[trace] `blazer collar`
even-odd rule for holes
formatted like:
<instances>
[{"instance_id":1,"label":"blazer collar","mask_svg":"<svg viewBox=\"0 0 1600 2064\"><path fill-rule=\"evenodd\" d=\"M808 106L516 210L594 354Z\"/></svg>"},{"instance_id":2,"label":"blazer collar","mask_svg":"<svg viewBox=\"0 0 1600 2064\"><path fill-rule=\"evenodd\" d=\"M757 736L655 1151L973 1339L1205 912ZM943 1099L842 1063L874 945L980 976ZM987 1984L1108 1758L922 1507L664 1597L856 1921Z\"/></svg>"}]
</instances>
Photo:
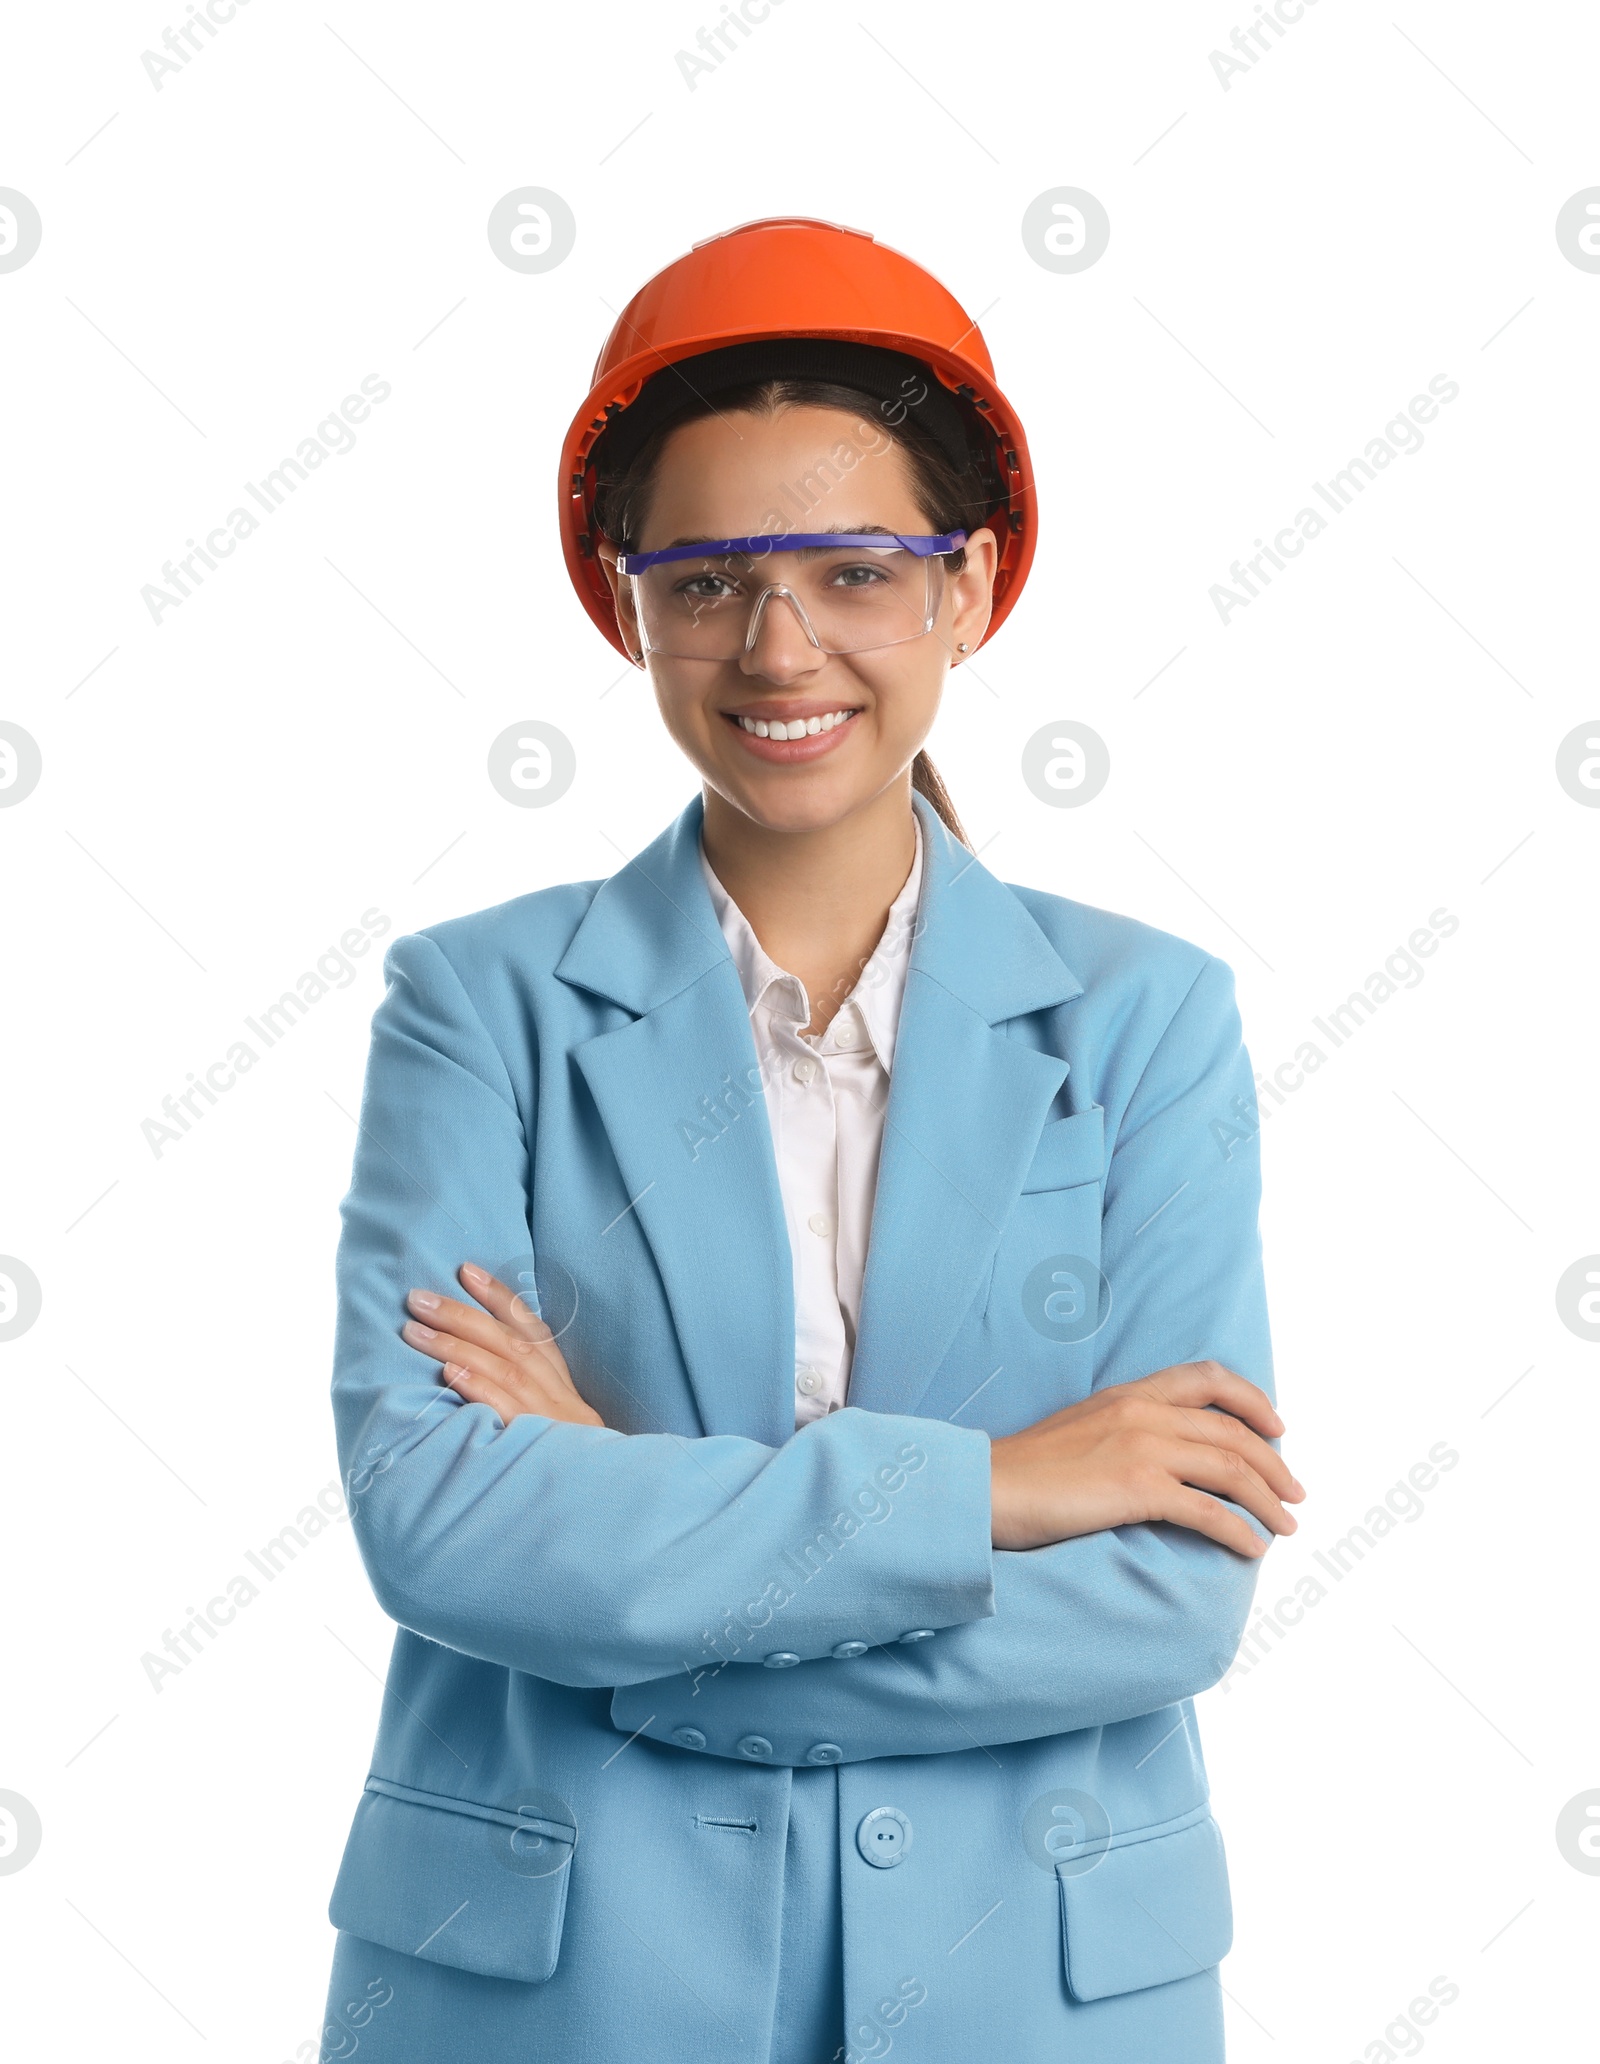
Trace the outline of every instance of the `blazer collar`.
<instances>
[{"instance_id":1,"label":"blazer collar","mask_svg":"<svg viewBox=\"0 0 1600 2064\"><path fill-rule=\"evenodd\" d=\"M672 824L601 887L557 967L556 976L643 1015L660 1007L729 956L698 858L704 801L697 795ZM911 964L992 1025L1071 1000L1084 988L1018 898L949 832L925 798L915 792L912 800L922 828L924 881Z\"/></svg>"},{"instance_id":2,"label":"blazer collar","mask_svg":"<svg viewBox=\"0 0 1600 2064\"><path fill-rule=\"evenodd\" d=\"M635 1014L574 1048L636 1218L659 1269L706 1434L741 1434L776 1447L793 1434L794 1312L788 1237L748 1008L699 863L701 799L599 890L555 972L561 977ZM913 797L924 835L924 889L896 1044L849 1402L877 1412L913 1412L977 1294L1069 1063L1007 1034L1006 1021L1080 996L1083 988L1019 900L947 831L923 797Z\"/></svg>"}]
</instances>

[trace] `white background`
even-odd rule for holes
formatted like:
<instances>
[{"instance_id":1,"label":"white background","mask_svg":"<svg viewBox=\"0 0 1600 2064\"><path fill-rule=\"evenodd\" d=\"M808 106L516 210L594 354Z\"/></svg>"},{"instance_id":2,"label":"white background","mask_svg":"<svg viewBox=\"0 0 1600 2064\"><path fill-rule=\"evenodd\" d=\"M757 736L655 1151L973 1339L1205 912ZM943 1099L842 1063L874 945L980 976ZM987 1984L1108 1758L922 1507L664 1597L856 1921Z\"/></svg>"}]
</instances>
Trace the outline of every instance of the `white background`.
<instances>
[{"instance_id":1,"label":"white background","mask_svg":"<svg viewBox=\"0 0 1600 2064\"><path fill-rule=\"evenodd\" d=\"M624 1L599 11L254 0L157 91L140 63L168 18L94 2L15 15L0 95L1 177L41 211L39 254L3 275L7 660L0 712L38 740L44 779L0 824L9 987L1 1245L41 1279L43 1316L1 1352L8 1675L0 1775L43 1819L39 1855L0 1883L7 2048L39 2056L222 2057L282 2064L318 2029L332 1936L324 1908L371 1744L389 1641L345 1523L328 1527L187 1670L153 1689L140 1660L338 1475L328 1406L333 1254L381 949L159 1157L140 1127L371 907L401 933L547 883L608 873L674 816L694 786L647 697L576 605L556 545L556 453L615 309L693 240L766 213L808 213L867 228L933 269L980 320L1038 466L1041 549L1022 605L952 688L931 748L991 869L1180 932L1231 962L1256 1065L1273 1067L1441 905L1460 929L1265 1125L1265 1242L1287 1453L1312 1495L1261 1579L1272 1602L1440 1441L1460 1463L1258 1666L1200 1701L1235 1888L1238 1945L1223 1967L1233 2059L1340 2064L1412 2049L1393 2020L1440 1975L1460 1989L1425 2037L1441 2060L1588 2055L1599 1882L1557 1849L1558 1811L1600 1781L1593 1657L1593 1472L1600 1351L1560 1321L1557 1278L1595 1248L1595 850L1600 820L1556 783L1559 742L1600 715L1592 640L1599 279L1557 249L1557 209L1600 178L1600 24L1589 9L1323 0L1224 89L1208 57L1254 9L784 5L691 91L674 58L721 9ZM139 592L373 372L393 394L299 493L157 627ZM1223 625L1207 593L1442 372L1460 396L1272 586ZM571 737L579 773L559 806L516 810L486 780L489 740L529 717ZM484 232L494 201L530 183L562 193L579 224L571 257L532 277L498 262ZM1069 717L1107 740L1113 775L1092 806L1050 809L1020 779L1024 742ZM1044 270L1019 234L1027 203L1058 185L1085 187L1110 211L1109 251L1079 275Z\"/></svg>"}]
</instances>

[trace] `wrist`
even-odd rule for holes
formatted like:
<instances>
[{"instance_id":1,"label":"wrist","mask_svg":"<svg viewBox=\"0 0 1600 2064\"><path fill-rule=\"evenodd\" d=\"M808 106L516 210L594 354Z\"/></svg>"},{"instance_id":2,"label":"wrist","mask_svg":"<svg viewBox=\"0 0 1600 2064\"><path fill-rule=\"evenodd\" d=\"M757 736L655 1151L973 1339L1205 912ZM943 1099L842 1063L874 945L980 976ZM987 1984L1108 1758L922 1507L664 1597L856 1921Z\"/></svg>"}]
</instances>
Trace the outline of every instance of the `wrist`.
<instances>
[{"instance_id":1,"label":"wrist","mask_svg":"<svg viewBox=\"0 0 1600 2064\"><path fill-rule=\"evenodd\" d=\"M1016 1540L1015 1485L1012 1458L1012 1436L991 1439L990 1462L990 1528L992 1546L1004 1549L1022 1545Z\"/></svg>"}]
</instances>

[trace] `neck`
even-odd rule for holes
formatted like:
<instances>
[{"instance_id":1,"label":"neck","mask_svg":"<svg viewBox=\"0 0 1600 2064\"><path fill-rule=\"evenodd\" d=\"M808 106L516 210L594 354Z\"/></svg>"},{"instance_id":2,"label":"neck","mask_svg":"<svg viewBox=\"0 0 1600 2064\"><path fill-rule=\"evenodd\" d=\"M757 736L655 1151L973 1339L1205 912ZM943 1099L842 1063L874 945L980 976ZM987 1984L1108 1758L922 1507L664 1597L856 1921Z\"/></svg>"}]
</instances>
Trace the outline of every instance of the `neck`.
<instances>
[{"instance_id":1,"label":"neck","mask_svg":"<svg viewBox=\"0 0 1600 2064\"><path fill-rule=\"evenodd\" d=\"M868 803L833 825L814 830L783 831L756 824L709 786L704 793L703 839L707 860L774 963L799 977L813 1001L812 1031L824 1030L881 938L890 907L905 885L916 856L910 769Z\"/></svg>"}]
</instances>

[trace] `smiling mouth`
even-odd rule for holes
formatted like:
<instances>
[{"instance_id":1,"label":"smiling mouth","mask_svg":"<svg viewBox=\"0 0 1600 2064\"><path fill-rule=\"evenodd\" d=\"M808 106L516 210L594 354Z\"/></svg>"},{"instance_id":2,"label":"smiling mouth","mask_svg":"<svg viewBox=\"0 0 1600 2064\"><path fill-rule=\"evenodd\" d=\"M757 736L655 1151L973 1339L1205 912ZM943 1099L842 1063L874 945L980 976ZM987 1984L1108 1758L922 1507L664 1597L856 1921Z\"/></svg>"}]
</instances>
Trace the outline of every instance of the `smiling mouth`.
<instances>
[{"instance_id":1,"label":"smiling mouth","mask_svg":"<svg viewBox=\"0 0 1600 2064\"><path fill-rule=\"evenodd\" d=\"M847 707L825 713L787 721L745 716L735 712L722 712L726 717L749 735L776 740L795 740L832 731L845 725L859 713L859 709Z\"/></svg>"}]
</instances>

